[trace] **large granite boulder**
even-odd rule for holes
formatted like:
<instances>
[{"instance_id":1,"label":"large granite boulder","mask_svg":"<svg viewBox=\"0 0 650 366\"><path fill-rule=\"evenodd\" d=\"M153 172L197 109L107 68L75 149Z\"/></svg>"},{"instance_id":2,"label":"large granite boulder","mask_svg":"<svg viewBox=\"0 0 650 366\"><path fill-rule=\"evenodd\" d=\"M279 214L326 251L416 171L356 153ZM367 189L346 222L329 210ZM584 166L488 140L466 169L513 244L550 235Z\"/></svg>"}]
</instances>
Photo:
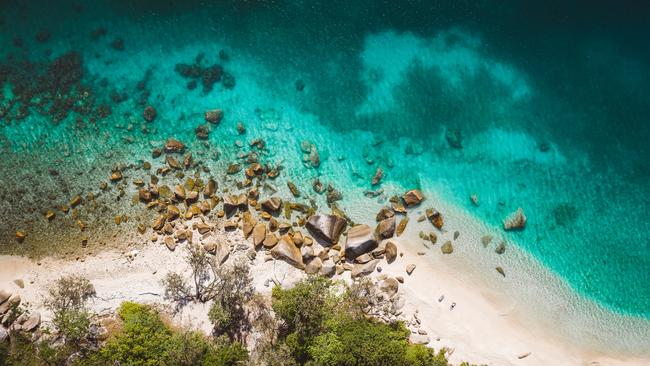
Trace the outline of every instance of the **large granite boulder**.
<instances>
[{"instance_id":1,"label":"large granite boulder","mask_svg":"<svg viewBox=\"0 0 650 366\"><path fill-rule=\"evenodd\" d=\"M272 256L276 259L279 259L284 261L299 269L304 269L305 267L301 253L300 249L294 244L291 238L287 235L283 235L280 239L278 243L271 251Z\"/></svg>"},{"instance_id":2,"label":"large granite boulder","mask_svg":"<svg viewBox=\"0 0 650 366\"><path fill-rule=\"evenodd\" d=\"M396 221L395 217L390 217L379 222L376 228L376 234L378 238L383 239L391 238L394 235L396 226Z\"/></svg>"},{"instance_id":3,"label":"large granite boulder","mask_svg":"<svg viewBox=\"0 0 650 366\"><path fill-rule=\"evenodd\" d=\"M338 242L340 236L347 224L346 220L336 215L312 215L306 223L306 227L312 235L328 245L332 245Z\"/></svg>"},{"instance_id":4,"label":"large granite boulder","mask_svg":"<svg viewBox=\"0 0 650 366\"><path fill-rule=\"evenodd\" d=\"M4 302L10 298L12 294L8 290L2 289L0 289L0 304L4 303Z\"/></svg>"},{"instance_id":5,"label":"large granite boulder","mask_svg":"<svg viewBox=\"0 0 650 366\"><path fill-rule=\"evenodd\" d=\"M363 254L370 252L379 246L372 230L368 225L362 224L364 225L357 225L349 229L347 233L347 240L345 246L345 255L348 260L353 260Z\"/></svg>"},{"instance_id":6,"label":"large granite boulder","mask_svg":"<svg viewBox=\"0 0 650 366\"><path fill-rule=\"evenodd\" d=\"M30 332L36 329L40 324L41 320L41 316L39 312L35 312L30 315L22 325L21 328L25 331Z\"/></svg>"}]
</instances>

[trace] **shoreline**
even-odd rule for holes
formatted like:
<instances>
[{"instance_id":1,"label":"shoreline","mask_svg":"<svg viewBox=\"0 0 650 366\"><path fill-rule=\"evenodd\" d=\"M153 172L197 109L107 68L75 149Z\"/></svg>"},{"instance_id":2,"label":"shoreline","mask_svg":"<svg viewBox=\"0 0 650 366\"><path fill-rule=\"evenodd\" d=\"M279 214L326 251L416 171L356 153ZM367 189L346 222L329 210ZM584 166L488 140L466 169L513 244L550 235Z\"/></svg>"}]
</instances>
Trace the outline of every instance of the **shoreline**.
<instances>
[{"instance_id":1,"label":"shoreline","mask_svg":"<svg viewBox=\"0 0 650 366\"><path fill-rule=\"evenodd\" d=\"M489 285L488 275L484 273L483 283L472 277L472 271L458 269L472 262L471 243L480 234L474 226L466 226L454 244L455 253L442 256L439 247L450 231L442 233L437 244L423 255L416 243L418 230L425 227L415 221L420 207L409 213L412 223L401 236L391 239L398 244L398 251L403 254L390 264L381 261L382 275L403 276L405 280L399 291L405 296L404 317L408 320L415 313L431 340L429 345L436 349L444 347L450 349L449 360L454 363L466 361L478 364L499 365L577 365L581 364L624 365L646 364L650 357L618 357L615 353L569 343L557 332L550 332L526 305L509 296L508 292ZM182 250L170 251L163 244L146 243L131 260L127 257L134 252L107 250L87 257L80 261L51 258L42 259L39 265L23 257L13 256L0 256L0 284L20 293L24 301L44 313L44 320L49 319L42 307L42 299L46 293L47 285L59 277L51 274L78 273L88 277L97 289L97 298L91 302L92 310L100 314L111 313L125 300L164 304L160 280L167 271L182 270L185 265L179 256L184 254ZM258 255L252 266L256 291L268 295L271 289L268 279L275 278L287 286L303 277L304 273L282 261L266 261ZM209 333L210 326L204 304L191 304L173 317L174 322L194 327ZM240 232L214 234L234 247L240 244L249 245ZM448 212L446 227L452 230L465 220L473 218ZM25 289L19 289L12 281L19 278L25 281ZM416 268L410 276L404 270L408 264L415 264ZM350 281L350 271L334 278ZM508 275L517 273L517 268L505 267ZM245 250L240 250L232 255L245 256ZM446 298L441 302L437 301L442 294ZM455 308L450 310L451 302L456 302Z\"/></svg>"}]
</instances>

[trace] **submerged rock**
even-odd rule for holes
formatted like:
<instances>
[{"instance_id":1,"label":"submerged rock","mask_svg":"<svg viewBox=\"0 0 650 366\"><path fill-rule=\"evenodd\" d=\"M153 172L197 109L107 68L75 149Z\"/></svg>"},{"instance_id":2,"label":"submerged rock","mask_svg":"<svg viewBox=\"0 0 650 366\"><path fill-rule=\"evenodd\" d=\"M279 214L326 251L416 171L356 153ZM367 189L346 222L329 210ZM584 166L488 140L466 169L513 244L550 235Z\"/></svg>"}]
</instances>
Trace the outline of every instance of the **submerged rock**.
<instances>
[{"instance_id":1,"label":"submerged rock","mask_svg":"<svg viewBox=\"0 0 650 366\"><path fill-rule=\"evenodd\" d=\"M384 177L384 173L382 168L380 167L378 167L371 181L371 184L374 186L379 184L383 178Z\"/></svg>"},{"instance_id":2,"label":"submerged rock","mask_svg":"<svg viewBox=\"0 0 650 366\"><path fill-rule=\"evenodd\" d=\"M147 105L144 109L143 114L143 119L144 117L145 121L150 122L154 121L157 115L157 112L155 108L150 105Z\"/></svg>"},{"instance_id":3,"label":"submerged rock","mask_svg":"<svg viewBox=\"0 0 650 366\"><path fill-rule=\"evenodd\" d=\"M181 142L175 139L171 138L169 138L165 143L164 147L164 151L167 153L183 153L185 149L185 145Z\"/></svg>"},{"instance_id":4,"label":"submerged rock","mask_svg":"<svg viewBox=\"0 0 650 366\"><path fill-rule=\"evenodd\" d=\"M337 243L341 234L347 225L346 220L336 215L313 215L307 220L306 227L314 237L318 238L328 245L332 245Z\"/></svg>"},{"instance_id":5,"label":"submerged rock","mask_svg":"<svg viewBox=\"0 0 650 366\"><path fill-rule=\"evenodd\" d=\"M222 120L223 116L223 110L219 109L215 109L213 110L209 110L205 112L205 120L210 123L215 124L217 124Z\"/></svg>"},{"instance_id":6,"label":"submerged rock","mask_svg":"<svg viewBox=\"0 0 650 366\"><path fill-rule=\"evenodd\" d=\"M345 246L345 255L348 260L352 260L377 248L377 242L371 228L367 225L357 225L349 229L347 233L347 240Z\"/></svg>"},{"instance_id":7,"label":"submerged rock","mask_svg":"<svg viewBox=\"0 0 650 366\"><path fill-rule=\"evenodd\" d=\"M495 251L498 254L502 254L504 253L506 248L505 247L505 243L503 242L501 242L496 246Z\"/></svg>"},{"instance_id":8,"label":"submerged rock","mask_svg":"<svg viewBox=\"0 0 650 366\"><path fill-rule=\"evenodd\" d=\"M403 217L405 218L402 218L397 226L396 233L397 237L401 236L405 229L409 221L409 218L407 217Z\"/></svg>"},{"instance_id":9,"label":"submerged rock","mask_svg":"<svg viewBox=\"0 0 650 366\"><path fill-rule=\"evenodd\" d=\"M453 251L453 246L451 241L447 241L441 246L441 250L443 254L451 254Z\"/></svg>"},{"instance_id":10,"label":"submerged rock","mask_svg":"<svg viewBox=\"0 0 650 366\"><path fill-rule=\"evenodd\" d=\"M526 217L522 208L520 207L513 213L503 221L503 225L505 230L519 230L524 229L527 221L527 217Z\"/></svg>"},{"instance_id":11,"label":"submerged rock","mask_svg":"<svg viewBox=\"0 0 650 366\"><path fill-rule=\"evenodd\" d=\"M496 271L504 277L506 277L504 269L500 266L497 266L495 269Z\"/></svg>"}]
</instances>

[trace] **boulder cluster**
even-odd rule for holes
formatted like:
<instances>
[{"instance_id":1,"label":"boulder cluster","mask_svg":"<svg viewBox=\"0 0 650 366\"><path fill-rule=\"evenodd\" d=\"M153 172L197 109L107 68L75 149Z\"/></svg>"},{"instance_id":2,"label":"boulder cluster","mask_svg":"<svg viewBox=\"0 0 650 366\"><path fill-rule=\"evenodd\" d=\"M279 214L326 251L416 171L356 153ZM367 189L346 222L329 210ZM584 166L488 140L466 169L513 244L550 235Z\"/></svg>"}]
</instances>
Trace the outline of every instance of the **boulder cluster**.
<instances>
[{"instance_id":1,"label":"boulder cluster","mask_svg":"<svg viewBox=\"0 0 650 366\"><path fill-rule=\"evenodd\" d=\"M21 297L17 294L13 294L9 291L0 289L0 343L4 342L8 337L10 332L25 332L27 333L35 331L40 325L41 321L41 316L39 312L31 312L27 311L21 307Z\"/></svg>"}]
</instances>

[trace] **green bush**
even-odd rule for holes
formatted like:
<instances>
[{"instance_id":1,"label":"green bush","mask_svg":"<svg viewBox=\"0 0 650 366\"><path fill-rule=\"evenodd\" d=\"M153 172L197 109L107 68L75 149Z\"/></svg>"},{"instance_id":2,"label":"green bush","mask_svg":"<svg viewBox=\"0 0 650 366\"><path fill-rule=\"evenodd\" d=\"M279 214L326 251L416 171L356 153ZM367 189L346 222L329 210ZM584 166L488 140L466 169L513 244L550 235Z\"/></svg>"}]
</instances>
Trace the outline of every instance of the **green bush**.
<instances>
[{"instance_id":1,"label":"green bush","mask_svg":"<svg viewBox=\"0 0 650 366\"><path fill-rule=\"evenodd\" d=\"M220 366L235 365L247 358L246 350L234 343L225 343L217 345L209 342L201 335L195 332L184 332L174 331L162 321L158 312L149 306L125 301L117 311L123 322L122 330L108 341L96 354L91 357L87 364L92 365L114 364L118 363L123 366L174 365L203 365Z\"/></svg>"},{"instance_id":2,"label":"green bush","mask_svg":"<svg viewBox=\"0 0 650 366\"><path fill-rule=\"evenodd\" d=\"M348 288L341 294L335 294L335 283L321 277L310 277L289 289L273 288L273 309L283 328L279 335L279 346L286 347L297 364L315 366L447 366L444 350L436 354L432 349L419 345L411 345L408 341L410 333L401 323L386 324L364 316L363 309L364 300L358 297L364 292Z\"/></svg>"}]
</instances>

